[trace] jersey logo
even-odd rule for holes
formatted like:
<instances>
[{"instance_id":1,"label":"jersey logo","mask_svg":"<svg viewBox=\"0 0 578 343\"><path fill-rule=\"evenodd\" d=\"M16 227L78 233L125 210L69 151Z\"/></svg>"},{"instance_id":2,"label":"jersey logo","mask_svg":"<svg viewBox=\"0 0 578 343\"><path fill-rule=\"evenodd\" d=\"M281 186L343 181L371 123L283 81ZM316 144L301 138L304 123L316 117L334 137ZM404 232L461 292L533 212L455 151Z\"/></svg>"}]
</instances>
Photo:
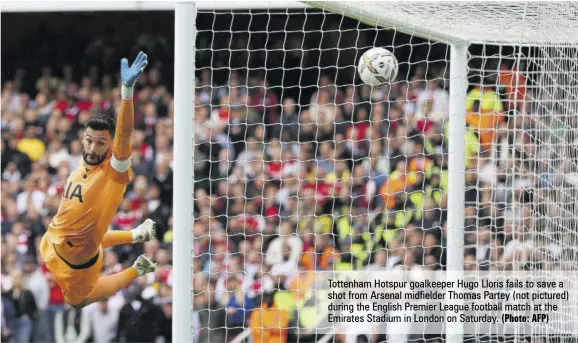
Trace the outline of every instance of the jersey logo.
<instances>
[{"instance_id":1,"label":"jersey logo","mask_svg":"<svg viewBox=\"0 0 578 343\"><path fill-rule=\"evenodd\" d=\"M78 198L79 202L83 204L82 190L82 186L79 184L73 185L73 183L72 182L68 182L62 194L62 197L66 199L73 200L74 198Z\"/></svg>"}]
</instances>

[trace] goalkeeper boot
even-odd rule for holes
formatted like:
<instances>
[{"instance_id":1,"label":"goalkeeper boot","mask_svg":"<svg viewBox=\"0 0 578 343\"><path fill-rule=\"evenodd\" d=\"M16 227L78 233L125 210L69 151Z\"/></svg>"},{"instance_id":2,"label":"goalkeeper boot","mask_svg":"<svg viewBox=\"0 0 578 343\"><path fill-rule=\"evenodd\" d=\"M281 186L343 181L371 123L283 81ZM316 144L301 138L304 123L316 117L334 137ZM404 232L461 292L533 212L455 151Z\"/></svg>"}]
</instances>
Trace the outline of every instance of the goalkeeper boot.
<instances>
[{"instance_id":1,"label":"goalkeeper boot","mask_svg":"<svg viewBox=\"0 0 578 343\"><path fill-rule=\"evenodd\" d=\"M137 271L140 277L148 273L154 272L156 269L156 263L155 263L150 259L143 254L136 259L136 260L133 265L133 266Z\"/></svg>"},{"instance_id":2,"label":"goalkeeper boot","mask_svg":"<svg viewBox=\"0 0 578 343\"><path fill-rule=\"evenodd\" d=\"M134 242L146 242L151 240L156 239L156 223L150 219L146 219L143 223L136 228L132 230L133 238Z\"/></svg>"}]
</instances>

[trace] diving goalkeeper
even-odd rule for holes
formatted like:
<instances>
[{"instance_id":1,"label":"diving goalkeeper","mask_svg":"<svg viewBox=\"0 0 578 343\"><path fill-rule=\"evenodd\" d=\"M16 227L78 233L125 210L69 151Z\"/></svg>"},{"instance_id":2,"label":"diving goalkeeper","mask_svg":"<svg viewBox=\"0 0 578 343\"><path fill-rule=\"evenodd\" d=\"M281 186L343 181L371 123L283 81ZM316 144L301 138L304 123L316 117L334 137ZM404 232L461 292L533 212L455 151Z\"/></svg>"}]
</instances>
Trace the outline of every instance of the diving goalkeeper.
<instances>
[{"instance_id":1,"label":"diving goalkeeper","mask_svg":"<svg viewBox=\"0 0 578 343\"><path fill-rule=\"evenodd\" d=\"M156 264L143 254L137 258L133 266L113 275L100 277L103 258L103 249L115 245L145 242L156 238L155 223L149 219L132 231L107 231L121 202L131 175L131 137L134 120L133 89L137 79L147 65L147 55L141 51L130 68L127 59L121 59L121 93L122 99L117 120L104 116L94 116L88 120L83 140L83 160L80 166L70 174L65 185L58 211L52 220L40 244L39 249L47 267L53 274L63 293L66 302L77 309L110 297L129 284L138 277L155 270Z\"/></svg>"}]
</instances>

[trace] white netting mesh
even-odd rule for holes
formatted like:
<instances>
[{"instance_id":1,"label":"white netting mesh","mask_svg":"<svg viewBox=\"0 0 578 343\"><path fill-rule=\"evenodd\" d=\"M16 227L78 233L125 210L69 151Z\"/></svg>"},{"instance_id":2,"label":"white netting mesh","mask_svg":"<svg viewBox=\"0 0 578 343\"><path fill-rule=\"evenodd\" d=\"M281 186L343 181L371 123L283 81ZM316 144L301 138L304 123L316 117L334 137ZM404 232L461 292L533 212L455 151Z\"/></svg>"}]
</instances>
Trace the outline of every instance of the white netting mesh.
<instances>
[{"instance_id":1,"label":"white netting mesh","mask_svg":"<svg viewBox=\"0 0 578 343\"><path fill-rule=\"evenodd\" d=\"M537 179L537 188L533 202L538 209L536 215L540 221L545 221L541 225L547 244L560 244L564 247L574 249L578 243L576 233L578 228L573 218L577 210L578 181L576 175L578 168L578 123L576 115L578 107L578 68L576 62L578 48L546 47L533 48L527 52L528 56L520 60L526 65L523 70L527 80L530 97L526 102L529 109L528 124L522 124L522 128L528 126L531 131L529 140L536 145L531 149L523 149L517 159L527 162L531 172Z\"/></svg>"},{"instance_id":2,"label":"white netting mesh","mask_svg":"<svg viewBox=\"0 0 578 343\"><path fill-rule=\"evenodd\" d=\"M492 1L467 1L453 2L411 1L405 2L387 1L381 2L357 1L355 2L310 2L312 6L325 8L338 13L344 13L375 25L387 27L394 23L397 30L411 34L418 32L427 36L446 37L443 39L460 39L483 44L495 43L500 44L562 44L577 43L578 29L577 23L578 5L575 1L521 1L508 3Z\"/></svg>"},{"instance_id":3,"label":"white netting mesh","mask_svg":"<svg viewBox=\"0 0 578 343\"><path fill-rule=\"evenodd\" d=\"M466 150L465 269L483 270L505 265L532 268L562 267L576 272L576 224L572 216L576 209L577 126L576 119L576 48L566 47L516 48L515 42L544 41L563 44L578 36L573 34L574 3L549 7L554 19L544 19L544 8L531 4L478 6L472 3L383 4L352 3L358 12L333 13L314 10L226 12L199 11L197 22L197 107L195 119L195 166L194 327L198 342L223 342L244 334L254 342L315 342L324 336L311 329L311 299L307 297L313 270L389 270L402 267L444 270L446 264L448 172L449 46L402 33L406 28L369 26L342 14L358 17L361 12L406 22L407 27L431 28L473 41L510 42L508 46L478 44L469 48ZM372 89L361 84L354 71L360 54L374 45L391 49L401 64L397 82L386 87ZM442 335L401 335L402 339L443 339ZM403 327L390 326L382 332L403 334ZM553 323L543 333L557 333L558 323ZM532 20L517 21L520 12ZM374 336L377 341L386 340L387 334ZM571 311L567 324L578 317ZM349 342L351 338L326 338ZM567 310L576 309L575 303L569 303Z\"/></svg>"}]
</instances>

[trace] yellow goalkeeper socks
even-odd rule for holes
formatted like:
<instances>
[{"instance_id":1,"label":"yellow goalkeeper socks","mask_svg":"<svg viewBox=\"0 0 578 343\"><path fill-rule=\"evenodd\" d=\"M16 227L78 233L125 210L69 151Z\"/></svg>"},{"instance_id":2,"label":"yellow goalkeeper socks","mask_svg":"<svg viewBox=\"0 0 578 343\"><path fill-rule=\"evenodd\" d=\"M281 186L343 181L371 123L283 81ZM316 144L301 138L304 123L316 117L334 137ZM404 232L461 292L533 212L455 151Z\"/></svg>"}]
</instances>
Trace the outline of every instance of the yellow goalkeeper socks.
<instances>
[{"instance_id":1,"label":"yellow goalkeeper socks","mask_svg":"<svg viewBox=\"0 0 578 343\"><path fill-rule=\"evenodd\" d=\"M119 273L112 275L100 277L97 284L90 294L87 299L89 304L103 300L108 298L115 294L120 290L128 285L140 275L135 267L131 267L126 269Z\"/></svg>"},{"instance_id":2,"label":"yellow goalkeeper socks","mask_svg":"<svg viewBox=\"0 0 578 343\"><path fill-rule=\"evenodd\" d=\"M108 231L105 235L102 244L103 248L107 248L113 246L124 244L130 244L134 242L133 234L132 231Z\"/></svg>"}]
</instances>

